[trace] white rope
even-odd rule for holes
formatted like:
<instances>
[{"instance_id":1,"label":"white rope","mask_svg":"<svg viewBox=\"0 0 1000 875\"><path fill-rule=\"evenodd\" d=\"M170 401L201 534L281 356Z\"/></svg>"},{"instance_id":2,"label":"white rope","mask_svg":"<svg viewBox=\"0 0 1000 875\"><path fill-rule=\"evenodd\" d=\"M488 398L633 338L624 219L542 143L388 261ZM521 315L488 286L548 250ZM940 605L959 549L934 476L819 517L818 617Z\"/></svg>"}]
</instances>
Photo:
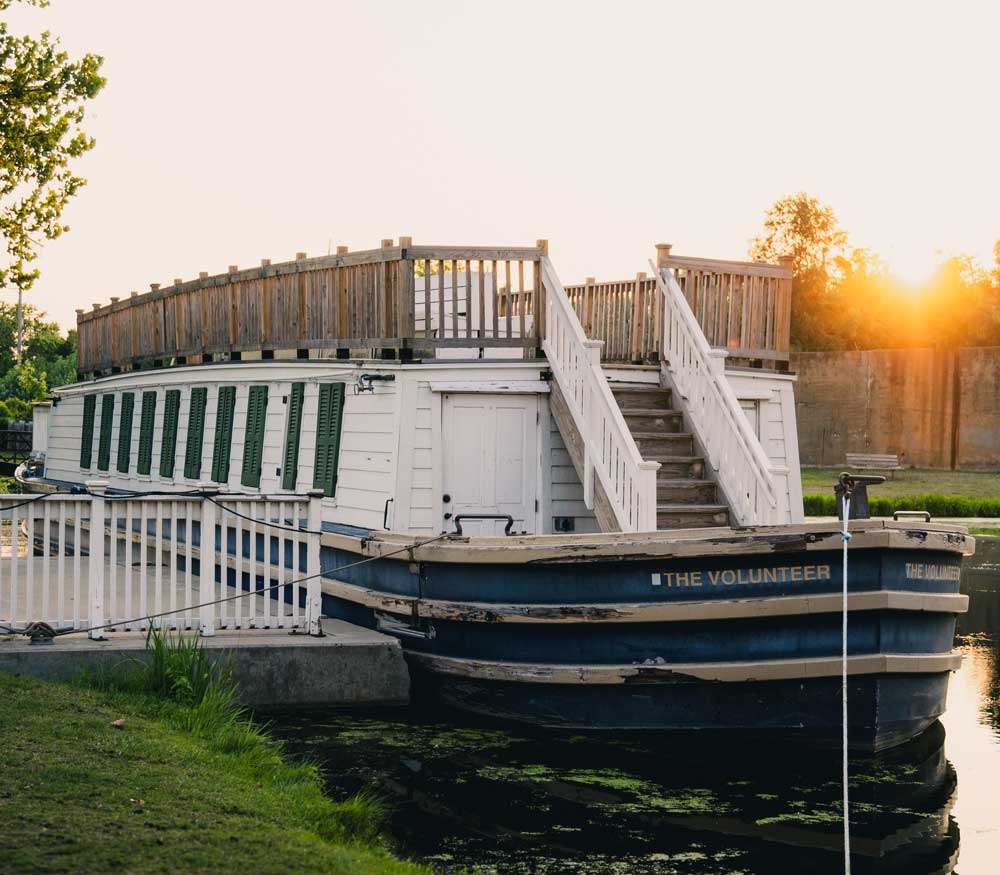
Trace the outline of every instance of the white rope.
<instances>
[{"instance_id":1,"label":"white rope","mask_svg":"<svg viewBox=\"0 0 1000 875\"><path fill-rule=\"evenodd\" d=\"M843 504L843 528L842 532L843 552L842 591L842 771L843 795L844 868L845 875L850 875L851 870L850 859L850 837L848 767L848 681L847 658L848 606L848 543L851 536L848 531L848 526L850 507L850 497L845 493Z\"/></svg>"}]
</instances>

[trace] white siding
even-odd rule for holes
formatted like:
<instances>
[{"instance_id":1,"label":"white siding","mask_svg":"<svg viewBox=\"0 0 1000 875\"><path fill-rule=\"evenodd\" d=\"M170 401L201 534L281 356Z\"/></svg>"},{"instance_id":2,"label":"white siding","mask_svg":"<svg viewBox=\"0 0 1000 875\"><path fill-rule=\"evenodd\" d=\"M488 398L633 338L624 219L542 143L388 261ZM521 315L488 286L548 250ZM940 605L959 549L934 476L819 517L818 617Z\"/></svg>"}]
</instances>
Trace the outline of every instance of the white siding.
<instances>
[{"instance_id":1,"label":"white siding","mask_svg":"<svg viewBox=\"0 0 1000 875\"><path fill-rule=\"evenodd\" d=\"M440 434L441 416L440 394L431 391L429 382L423 381L411 383L415 398L412 433L410 448L409 530L427 534L441 532L443 521L440 517L439 472L441 453L438 443Z\"/></svg>"},{"instance_id":2,"label":"white siding","mask_svg":"<svg viewBox=\"0 0 1000 875\"><path fill-rule=\"evenodd\" d=\"M247 492L241 481L249 388L266 383L268 391L260 491L280 492L291 382L305 383L296 490L301 494L313 486L319 383L344 382L346 391L336 496L324 500L324 518L329 521L380 530L387 499L392 498L390 528L432 533L441 531L441 395L430 390L430 380L538 379L542 363L514 362L501 366L472 364L430 366L366 365L365 371L395 373L396 382L376 382L373 393L354 394L359 369L356 364L318 361L279 363L239 363L122 374L65 391L50 415L46 475L71 482L105 478L113 488L184 490L210 480L219 386L237 386L228 483L219 487L232 492ZM184 463L192 387L208 387L201 470L198 478L184 478ZM167 389L181 391L173 478L161 478L159 472ZM150 476L138 476L137 469L143 390L157 394ZM135 393L131 457L128 475L116 471L122 391ZM116 394L109 471L97 472L101 409L100 395ZM98 395L91 469L79 470L83 399L88 392ZM558 476L558 515L566 515L563 492L575 490L562 471ZM548 531L551 527L550 514L541 521ZM543 465L543 480L551 467Z\"/></svg>"},{"instance_id":3,"label":"white siding","mask_svg":"<svg viewBox=\"0 0 1000 875\"><path fill-rule=\"evenodd\" d=\"M549 445L548 455L549 463L546 469L549 475L549 512L545 521L545 533L553 532L554 521L556 517L570 517L574 519L574 531L588 533L599 532L600 528L593 511L587 508L584 502L583 488L553 417L549 416Z\"/></svg>"},{"instance_id":4,"label":"white siding","mask_svg":"<svg viewBox=\"0 0 1000 875\"><path fill-rule=\"evenodd\" d=\"M794 400L794 376L767 372L741 371L727 371L726 375L738 399L744 404L755 403L758 410L758 435L778 480L788 511L786 522L795 523L804 521Z\"/></svg>"},{"instance_id":5,"label":"white siding","mask_svg":"<svg viewBox=\"0 0 1000 875\"><path fill-rule=\"evenodd\" d=\"M48 434L48 447L46 459L46 473L49 477L62 480L79 481L85 479L96 479L96 473L97 440L99 413L95 416L95 438L92 456L92 467L81 473L80 464L80 443L82 428L84 402L82 394L63 399L51 409Z\"/></svg>"}]
</instances>

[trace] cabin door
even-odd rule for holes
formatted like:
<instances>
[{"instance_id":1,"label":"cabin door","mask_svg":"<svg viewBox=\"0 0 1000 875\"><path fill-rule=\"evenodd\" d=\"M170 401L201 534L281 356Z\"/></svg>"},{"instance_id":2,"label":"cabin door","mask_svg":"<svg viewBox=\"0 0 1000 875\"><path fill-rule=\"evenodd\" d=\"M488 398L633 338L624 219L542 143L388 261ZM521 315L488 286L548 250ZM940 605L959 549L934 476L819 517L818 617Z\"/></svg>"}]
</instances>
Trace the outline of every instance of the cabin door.
<instances>
[{"instance_id":1,"label":"cabin door","mask_svg":"<svg viewBox=\"0 0 1000 875\"><path fill-rule=\"evenodd\" d=\"M538 450L538 398L533 395L494 395L472 393L468 394L445 394L443 398L443 476L442 531L454 531L454 518L461 514L508 514L514 518L513 532L535 533ZM505 520L462 520L463 533L474 535L504 535Z\"/></svg>"}]
</instances>

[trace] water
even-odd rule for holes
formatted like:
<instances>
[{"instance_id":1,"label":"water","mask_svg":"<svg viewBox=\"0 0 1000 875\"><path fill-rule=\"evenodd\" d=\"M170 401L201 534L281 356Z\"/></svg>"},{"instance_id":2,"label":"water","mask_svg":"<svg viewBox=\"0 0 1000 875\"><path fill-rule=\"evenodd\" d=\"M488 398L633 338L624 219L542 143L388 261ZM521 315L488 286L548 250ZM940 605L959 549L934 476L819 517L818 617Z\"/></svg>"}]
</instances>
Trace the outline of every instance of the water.
<instances>
[{"instance_id":1,"label":"water","mask_svg":"<svg viewBox=\"0 0 1000 875\"><path fill-rule=\"evenodd\" d=\"M440 872L614 875L810 872L820 874L842 872L839 751L746 736L674 735L605 738L498 726L432 705L401 710L279 715L274 726L295 752L314 757L323 765L334 795L373 787L393 804L389 832L397 853L430 863ZM951 680L947 717L913 742L879 756L856 756L851 761L853 868L856 873L986 873L1000 870L1000 811L996 790L1000 774L1000 540L981 541L978 552L963 576L963 590L970 595L970 612L959 620L957 645L965 655L963 667Z\"/></svg>"}]
</instances>

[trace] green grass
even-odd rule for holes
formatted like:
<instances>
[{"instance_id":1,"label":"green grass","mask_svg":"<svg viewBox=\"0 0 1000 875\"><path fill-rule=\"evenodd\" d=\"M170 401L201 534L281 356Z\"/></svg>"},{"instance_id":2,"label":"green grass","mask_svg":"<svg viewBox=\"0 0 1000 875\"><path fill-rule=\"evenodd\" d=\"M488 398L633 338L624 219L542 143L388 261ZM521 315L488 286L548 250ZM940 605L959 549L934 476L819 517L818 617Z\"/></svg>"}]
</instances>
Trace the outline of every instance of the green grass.
<instances>
[{"instance_id":1,"label":"green grass","mask_svg":"<svg viewBox=\"0 0 1000 875\"><path fill-rule=\"evenodd\" d=\"M281 875L316 873L427 875L428 868L397 860L381 845L380 828L387 812L383 801L368 793L337 802L324 795L322 776L315 764L293 761L283 755L281 746L234 705L228 669L214 667L197 646L153 638L149 668L133 663L124 670L98 672L74 686L0 674L0 846L0 873L171 873L248 872Z\"/></svg>"},{"instance_id":2,"label":"green grass","mask_svg":"<svg viewBox=\"0 0 1000 875\"><path fill-rule=\"evenodd\" d=\"M973 498L929 493L930 494L890 498L869 495L870 514L874 517L891 517L896 510L915 510L928 511L933 518L948 517L965 517L1000 518L1000 499ZM836 497L832 495L805 495L803 499L805 516L837 516Z\"/></svg>"},{"instance_id":3,"label":"green grass","mask_svg":"<svg viewBox=\"0 0 1000 875\"><path fill-rule=\"evenodd\" d=\"M891 498L901 498L935 493L939 494L961 496L968 498L1000 498L1000 472L976 472L913 468L897 471L882 485L870 487L869 495ZM838 468L826 468L805 467L801 468L803 493L807 495L818 493L833 495L832 489L840 472L847 469L842 466ZM890 472L871 471L862 473L882 474L888 477Z\"/></svg>"},{"instance_id":4,"label":"green grass","mask_svg":"<svg viewBox=\"0 0 1000 875\"><path fill-rule=\"evenodd\" d=\"M927 510L934 517L981 517L1000 518L1000 472L977 472L923 469L905 469L897 472L883 484L869 487L870 508L873 516L891 516L895 510ZM835 516L837 511L832 487L843 468L822 468L802 467L802 478L805 512L807 516Z\"/></svg>"}]
</instances>

